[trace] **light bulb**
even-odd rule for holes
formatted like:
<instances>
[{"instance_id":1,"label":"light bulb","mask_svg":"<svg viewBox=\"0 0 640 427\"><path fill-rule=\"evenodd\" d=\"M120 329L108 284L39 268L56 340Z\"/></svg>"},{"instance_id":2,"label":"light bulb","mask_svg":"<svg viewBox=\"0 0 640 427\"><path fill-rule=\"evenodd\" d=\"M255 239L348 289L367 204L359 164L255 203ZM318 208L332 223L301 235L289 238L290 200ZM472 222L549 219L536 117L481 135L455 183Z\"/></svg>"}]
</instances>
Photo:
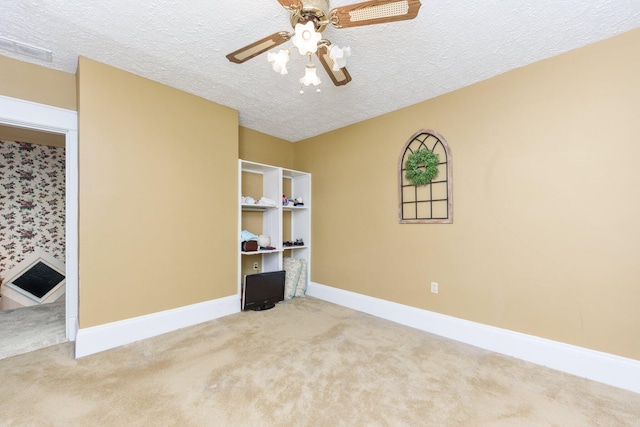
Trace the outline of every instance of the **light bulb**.
<instances>
[{"instance_id":1,"label":"light bulb","mask_svg":"<svg viewBox=\"0 0 640 427\"><path fill-rule=\"evenodd\" d=\"M291 39L293 43L299 50L300 54L304 55L317 52L317 43L322 39L321 34L316 32L314 24L311 20L304 24L299 23L295 25L295 33Z\"/></svg>"},{"instance_id":2,"label":"light bulb","mask_svg":"<svg viewBox=\"0 0 640 427\"><path fill-rule=\"evenodd\" d=\"M312 85L317 86L322 82L317 75L315 65L311 64L308 64L305 69L305 76L300 79L300 83L304 84L306 86Z\"/></svg>"},{"instance_id":3,"label":"light bulb","mask_svg":"<svg viewBox=\"0 0 640 427\"><path fill-rule=\"evenodd\" d=\"M268 60L272 65L273 70L283 75L288 73L286 65L289 60L289 50L281 50L276 53L268 52Z\"/></svg>"},{"instance_id":4,"label":"light bulb","mask_svg":"<svg viewBox=\"0 0 640 427\"><path fill-rule=\"evenodd\" d=\"M334 45L330 48L329 52L329 56L333 61L332 71L338 71L346 66L347 60L351 55L350 47L339 48L339 47Z\"/></svg>"}]
</instances>

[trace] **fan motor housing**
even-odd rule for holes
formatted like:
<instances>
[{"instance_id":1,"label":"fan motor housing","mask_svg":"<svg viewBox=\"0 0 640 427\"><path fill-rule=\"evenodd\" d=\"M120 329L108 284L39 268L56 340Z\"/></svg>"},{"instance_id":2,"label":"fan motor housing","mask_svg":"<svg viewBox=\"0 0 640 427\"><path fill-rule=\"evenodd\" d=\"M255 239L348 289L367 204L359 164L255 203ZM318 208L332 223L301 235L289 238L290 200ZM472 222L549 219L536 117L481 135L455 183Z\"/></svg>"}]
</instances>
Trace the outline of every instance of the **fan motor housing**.
<instances>
[{"instance_id":1,"label":"fan motor housing","mask_svg":"<svg viewBox=\"0 0 640 427\"><path fill-rule=\"evenodd\" d=\"M326 27L329 22L328 18L329 8L329 0L302 0L303 7L291 15L291 21L292 27L299 23L314 22L317 32L322 32Z\"/></svg>"}]
</instances>

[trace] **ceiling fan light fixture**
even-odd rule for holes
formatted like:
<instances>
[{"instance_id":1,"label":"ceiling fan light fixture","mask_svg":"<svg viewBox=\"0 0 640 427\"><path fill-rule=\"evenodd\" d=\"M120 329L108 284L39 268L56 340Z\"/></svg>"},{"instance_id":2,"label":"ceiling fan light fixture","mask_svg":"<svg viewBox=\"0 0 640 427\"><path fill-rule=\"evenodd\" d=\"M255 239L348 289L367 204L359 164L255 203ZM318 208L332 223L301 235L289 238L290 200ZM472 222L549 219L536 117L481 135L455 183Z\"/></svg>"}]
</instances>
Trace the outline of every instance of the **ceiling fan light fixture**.
<instances>
[{"instance_id":1,"label":"ceiling fan light fixture","mask_svg":"<svg viewBox=\"0 0 640 427\"><path fill-rule=\"evenodd\" d=\"M309 21L304 24L299 23L295 25L295 33L291 39L293 43L302 55L312 54L316 52L318 43L321 39L322 35L316 31L313 21Z\"/></svg>"},{"instance_id":2,"label":"ceiling fan light fixture","mask_svg":"<svg viewBox=\"0 0 640 427\"><path fill-rule=\"evenodd\" d=\"M276 53L268 52L268 60L272 65L273 70L277 72L282 75L289 73L286 67L290 57L289 54L289 50L282 49Z\"/></svg>"},{"instance_id":3,"label":"ceiling fan light fixture","mask_svg":"<svg viewBox=\"0 0 640 427\"><path fill-rule=\"evenodd\" d=\"M315 65L312 63L306 64L305 72L305 76L300 79L300 83L306 86L312 85L316 86L320 85L321 81L317 74Z\"/></svg>"},{"instance_id":4,"label":"ceiling fan light fixture","mask_svg":"<svg viewBox=\"0 0 640 427\"><path fill-rule=\"evenodd\" d=\"M346 66L347 62L347 59L351 56L351 52L350 47L339 48L338 46L332 45L329 51L329 56L333 61L332 71L338 71Z\"/></svg>"},{"instance_id":5,"label":"ceiling fan light fixture","mask_svg":"<svg viewBox=\"0 0 640 427\"><path fill-rule=\"evenodd\" d=\"M226 56L229 61L240 64L290 40L293 45L289 50L282 50L277 53L269 52L268 59L275 71L281 74L288 74L287 66L292 48L296 47L301 55L309 55L309 62L305 70L305 76L299 79L302 86L300 92L304 93L304 86L314 85L319 93L318 85L321 83L311 58L315 54L334 85L341 86L348 84L352 79L346 67L347 59L352 55L349 47L340 48L332 45L330 41L321 37L323 32L329 24L338 29L402 21L416 18L422 5L420 0L363 0L357 3L339 6L330 9L329 0L277 0L281 6L290 13L290 22L294 32L280 31L234 51Z\"/></svg>"}]
</instances>

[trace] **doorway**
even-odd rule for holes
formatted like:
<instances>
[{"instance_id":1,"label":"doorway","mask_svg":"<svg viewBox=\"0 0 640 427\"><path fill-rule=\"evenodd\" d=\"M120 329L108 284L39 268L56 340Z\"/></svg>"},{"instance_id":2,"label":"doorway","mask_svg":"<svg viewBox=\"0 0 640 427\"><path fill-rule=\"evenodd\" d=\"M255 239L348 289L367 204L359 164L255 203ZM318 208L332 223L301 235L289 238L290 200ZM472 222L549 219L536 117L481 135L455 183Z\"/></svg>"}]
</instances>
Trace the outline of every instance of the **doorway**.
<instances>
[{"instance_id":1,"label":"doorway","mask_svg":"<svg viewBox=\"0 0 640 427\"><path fill-rule=\"evenodd\" d=\"M78 146L77 113L73 111L3 96L0 95L0 125L61 135L64 137L65 155L65 217L66 253L65 257L66 271L65 323L66 340L75 341L78 328Z\"/></svg>"}]
</instances>

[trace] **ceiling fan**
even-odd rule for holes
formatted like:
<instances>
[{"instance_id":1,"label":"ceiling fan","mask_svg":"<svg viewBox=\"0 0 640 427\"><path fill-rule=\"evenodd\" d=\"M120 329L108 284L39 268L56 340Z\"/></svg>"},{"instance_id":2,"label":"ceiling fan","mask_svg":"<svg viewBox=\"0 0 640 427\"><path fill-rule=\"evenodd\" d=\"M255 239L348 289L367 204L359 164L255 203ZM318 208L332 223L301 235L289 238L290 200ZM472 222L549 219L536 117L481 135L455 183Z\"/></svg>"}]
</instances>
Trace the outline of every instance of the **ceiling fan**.
<instances>
[{"instance_id":1,"label":"ceiling fan","mask_svg":"<svg viewBox=\"0 0 640 427\"><path fill-rule=\"evenodd\" d=\"M305 70L305 76L300 79L301 84L317 86L320 82L311 58L314 52L335 86L345 85L351 81L351 77L345 66L346 60L350 55L350 48L339 48L326 39L322 38L321 34L329 24L337 28L347 28L413 19L417 16L421 4L420 0L371 0L329 9L329 0L277 0L291 15L290 20L294 32L283 31L277 32L226 55L229 61L240 64L292 39L294 47L288 50L282 50L277 53L269 52L268 59L272 64L274 70L282 74L287 74L286 64L292 49L296 47L301 55L308 55L309 61Z\"/></svg>"}]
</instances>

